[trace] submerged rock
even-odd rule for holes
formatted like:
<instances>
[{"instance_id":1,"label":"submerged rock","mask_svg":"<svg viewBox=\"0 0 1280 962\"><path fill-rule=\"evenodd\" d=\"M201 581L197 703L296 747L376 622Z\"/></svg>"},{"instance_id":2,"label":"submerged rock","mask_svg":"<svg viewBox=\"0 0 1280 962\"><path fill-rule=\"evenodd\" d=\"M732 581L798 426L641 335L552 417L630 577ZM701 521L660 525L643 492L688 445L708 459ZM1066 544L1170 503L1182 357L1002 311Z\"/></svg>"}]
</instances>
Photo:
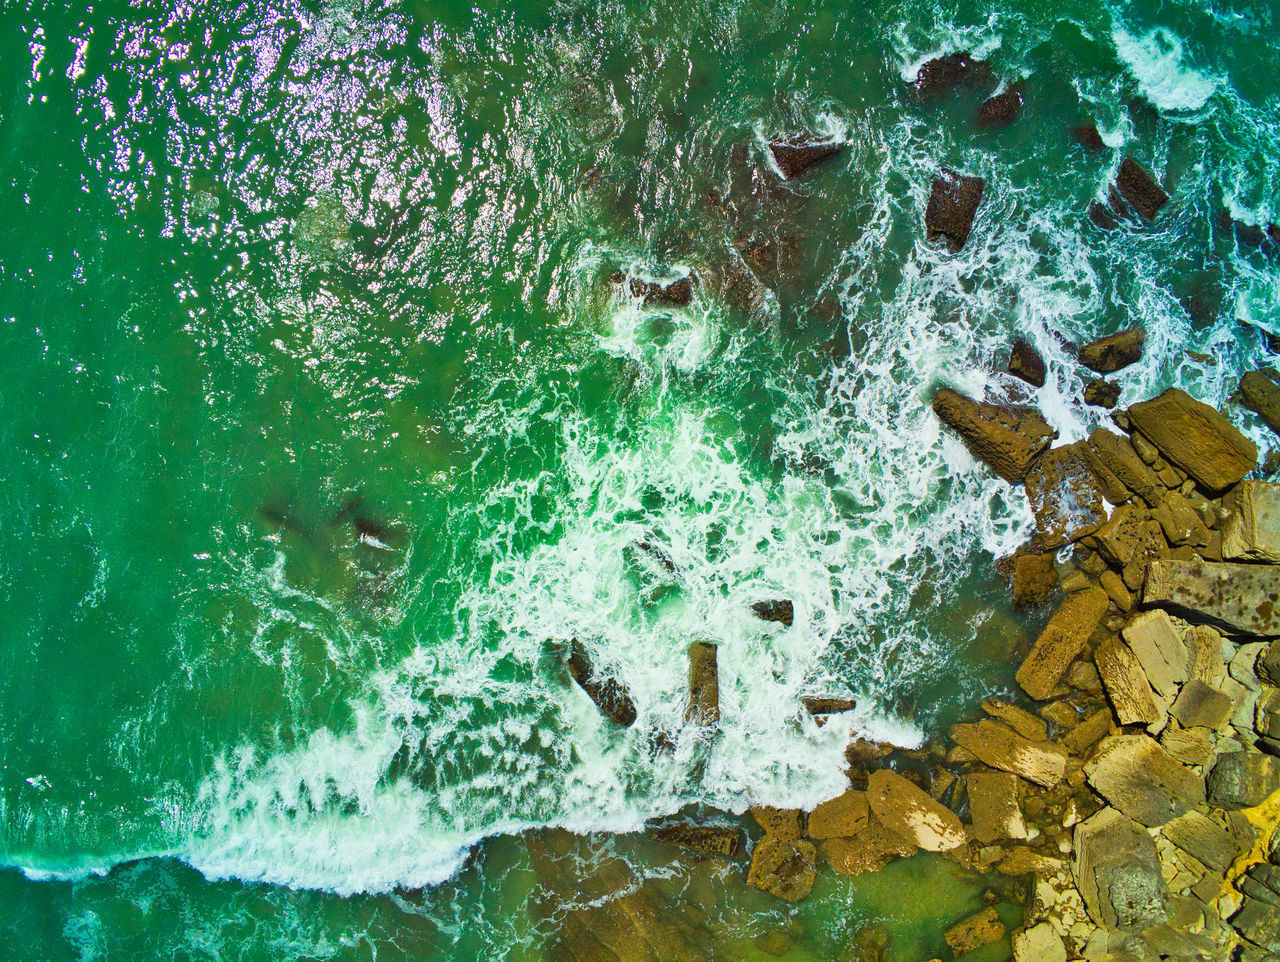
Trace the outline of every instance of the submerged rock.
<instances>
[{"instance_id":1,"label":"submerged rock","mask_svg":"<svg viewBox=\"0 0 1280 962\"><path fill-rule=\"evenodd\" d=\"M740 833L738 829L726 826L701 825L685 822L678 822L661 826L652 830L651 835L657 841L676 845L700 853L727 857L731 857L737 854L740 842Z\"/></svg>"},{"instance_id":2,"label":"submerged rock","mask_svg":"<svg viewBox=\"0 0 1280 962\"><path fill-rule=\"evenodd\" d=\"M1016 121L1022 112L1024 100L1022 84L1013 84L1004 91L986 100L981 106L977 114L976 123L978 127L988 129L998 129L1006 127Z\"/></svg>"},{"instance_id":3,"label":"submerged rock","mask_svg":"<svg viewBox=\"0 0 1280 962\"><path fill-rule=\"evenodd\" d=\"M1008 366L1009 372L1035 387L1043 387L1046 381L1046 366L1044 360L1032 345L1023 338L1017 338L1012 346Z\"/></svg>"},{"instance_id":4,"label":"submerged rock","mask_svg":"<svg viewBox=\"0 0 1280 962\"><path fill-rule=\"evenodd\" d=\"M633 277L626 279L620 272L612 276L613 283L621 284L626 280L626 286L631 296L640 299L643 304L673 307L685 307L692 301L694 286L693 278L687 276L666 282L648 281L641 278Z\"/></svg>"},{"instance_id":5,"label":"submerged rock","mask_svg":"<svg viewBox=\"0 0 1280 962\"><path fill-rule=\"evenodd\" d=\"M794 608L791 600L781 599L757 602L750 606L754 615L761 620L780 623L787 627L792 627L794 616Z\"/></svg>"},{"instance_id":6,"label":"submerged rock","mask_svg":"<svg viewBox=\"0 0 1280 962\"><path fill-rule=\"evenodd\" d=\"M985 182L981 177L963 175L943 167L941 175L933 181L925 216L927 237L931 241L942 237L953 253L960 252L967 240L984 192Z\"/></svg>"},{"instance_id":7,"label":"submerged rock","mask_svg":"<svg viewBox=\"0 0 1280 962\"><path fill-rule=\"evenodd\" d=\"M634 702L624 686L611 676L598 674L591 662L583 645L574 638L570 645L567 663L571 676L596 705L602 713L624 727L628 727L636 721L637 713Z\"/></svg>"},{"instance_id":8,"label":"submerged rock","mask_svg":"<svg viewBox=\"0 0 1280 962\"><path fill-rule=\"evenodd\" d=\"M961 88L989 88L994 79L988 62L974 58L968 51L961 51L927 61L918 69L914 86L921 96L927 98L937 98Z\"/></svg>"},{"instance_id":9,"label":"submerged rock","mask_svg":"<svg viewBox=\"0 0 1280 962\"><path fill-rule=\"evenodd\" d=\"M1091 123L1072 126L1069 132L1071 139L1077 144L1089 150L1096 151L1105 150L1107 146L1102 137L1096 125Z\"/></svg>"},{"instance_id":10,"label":"submerged rock","mask_svg":"<svg viewBox=\"0 0 1280 962\"><path fill-rule=\"evenodd\" d=\"M1257 447L1228 421L1218 410L1191 397L1181 390L1174 388L1154 399L1132 405L1127 412L1135 429L1148 440L1171 462L1209 491L1219 492L1238 482L1257 465Z\"/></svg>"},{"instance_id":11,"label":"submerged rock","mask_svg":"<svg viewBox=\"0 0 1280 962\"><path fill-rule=\"evenodd\" d=\"M1280 636L1280 566L1270 565L1171 560L1150 562L1143 592L1143 603L1168 608L1192 621L1207 622L1235 632L1266 637Z\"/></svg>"},{"instance_id":12,"label":"submerged rock","mask_svg":"<svg viewBox=\"0 0 1280 962\"><path fill-rule=\"evenodd\" d=\"M1133 364L1141 358L1145 342L1145 331L1140 327L1136 327L1097 339L1080 348L1078 356L1081 363L1087 367L1099 373L1112 373Z\"/></svg>"},{"instance_id":13,"label":"submerged rock","mask_svg":"<svg viewBox=\"0 0 1280 962\"><path fill-rule=\"evenodd\" d=\"M1169 199L1168 195L1147 170L1131 158L1126 157L1121 163L1116 181L1116 189L1126 202L1146 220L1152 220Z\"/></svg>"},{"instance_id":14,"label":"submerged rock","mask_svg":"<svg viewBox=\"0 0 1280 962\"><path fill-rule=\"evenodd\" d=\"M825 716L853 711L856 706L855 701L849 698L826 696L804 696L801 700L804 707L809 714L815 716Z\"/></svg>"},{"instance_id":15,"label":"submerged rock","mask_svg":"<svg viewBox=\"0 0 1280 962\"><path fill-rule=\"evenodd\" d=\"M753 852L747 880L748 884L787 901L796 902L806 897L812 889L816 876L816 849L812 842L801 839L792 840L771 836L767 836L757 843Z\"/></svg>"},{"instance_id":16,"label":"submerged rock","mask_svg":"<svg viewBox=\"0 0 1280 962\"><path fill-rule=\"evenodd\" d=\"M974 457L986 464L1008 482L1016 484L1024 479L1033 461L1052 441L1056 434L1039 413L1032 409L978 402L950 389L942 388L933 398L932 409L942 421L959 434Z\"/></svg>"},{"instance_id":17,"label":"submerged rock","mask_svg":"<svg viewBox=\"0 0 1280 962\"><path fill-rule=\"evenodd\" d=\"M993 907L987 907L947 929L944 933L944 939L956 957L965 955L1000 939L1006 933L1006 927Z\"/></svg>"},{"instance_id":18,"label":"submerged rock","mask_svg":"<svg viewBox=\"0 0 1280 962\"><path fill-rule=\"evenodd\" d=\"M836 142L815 142L802 136L788 141L776 141L769 144L770 152L786 180L794 179L817 165L831 160L844 150L845 144Z\"/></svg>"},{"instance_id":19,"label":"submerged rock","mask_svg":"<svg viewBox=\"0 0 1280 962\"><path fill-rule=\"evenodd\" d=\"M717 646L713 643L701 641L692 643L688 649L689 669L689 695L686 711L686 723L701 726L714 726L719 724Z\"/></svg>"},{"instance_id":20,"label":"submerged rock","mask_svg":"<svg viewBox=\"0 0 1280 962\"><path fill-rule=\"evenodd\" d=\"M1254 371L1245 374L1242 379L1240 389L1244 405L1258 414L1261 419L1275 432L1280 433L1280 385L1263 371Z\"/></svg>"}]
</instances>

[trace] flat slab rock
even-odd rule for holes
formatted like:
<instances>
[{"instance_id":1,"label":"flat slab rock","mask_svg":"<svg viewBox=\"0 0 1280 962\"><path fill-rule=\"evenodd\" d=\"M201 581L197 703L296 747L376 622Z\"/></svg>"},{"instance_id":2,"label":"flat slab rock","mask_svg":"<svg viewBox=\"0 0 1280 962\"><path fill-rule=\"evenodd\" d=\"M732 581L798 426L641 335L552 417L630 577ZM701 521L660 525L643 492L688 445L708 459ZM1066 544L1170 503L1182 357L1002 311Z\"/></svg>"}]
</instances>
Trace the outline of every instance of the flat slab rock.
<instances>
[{"instance_id":1,"label":"flat slab rock","mask_svg":"<svg viewBox=\"0 0 1280 962\"><path fill-rule=\"evenodd\" d=\"M871 773L868 781L867 800L877 819L887 828L926 851L947 851L965 844L968 839L962 824L956 815L905 778L887 769L880 769Z\"/></svg>"},{"instance_id":2,"label":"flat slab rock","mask_svg":"<svg viewBox=\"0 0 1280 962\"><path fill-rule=\"evenodd\" d=\"M1044 700L1059 682L1071 663L1079 655L1091 633L1096 629L1107 609L1110 600L1101 588L1092 587L1067 596L1037 639L1016 675L1019 684L1033 699Z\"/></svg>"},{"instance_id":3,"label":"flat slab rock","mask_svg":"<svg viewBox=\"0 0 1280 962\"><path fill-rule=\"evenodd\" d=\"M1094 661L1117 718L1122 725L1140 725L1156 726L1164 719L1164 713L1159 705L1137 658L1129 647L1115 638L1106 638L1095 648Z\"/></svg>"},{"instance_id":4,"label":"flat slab rock","mask_svg":"<svg viewBox=\"0 0 1280 962\"><path fill-rule=\"evenodd\" d=\"M1081 363L1095 372L1105 374L1115 372L1133 364L1141 358L1145 343L1145 330L1139 326L1099 338L1081 347L1078 356Z\"/></svg>"},{"instance_id":5,"label":"flat slab rock","mask_svg":"<svg viewBox=\"0 0 1280 962\"><path fill-rule=\"evenodd\" d=\"M1083 767L1090 786L1117 810L1148 827L1158 827L1205 802L1205 783L1201 777L1175 760L1154 740L1143 734L1110 735L1101 742L1092 758Z\"/></svg>"},{"instance_id":6,"label":"flat slab rock","mask_svg":"<svg viewBox=\"0 0 1280 962\"><path fill-rule=\"evenodd\" d=\"M1280 759L1267 755L1249 751L1223 753L1219 757L1207 779L1209 803L1216 807L1229 810L1243 809L1259 805L1280 788Z\"/></svg>"},{"instance_id":7,"label":"flat slab rock","mask_svg":"<svg viewBox=\"0 0 1280 962\"><path fill-rule=\"evenodd\" d=\"M1047 449L1032 465L1024 480L1024 487L1035 518L1041 541L1047 549L1056 549L1079 540L1096 530L1108 517L1103 491L1086 457L1088 446L1084 441Z\"/></svg>"},{"instance_id":8,"label":"flat slab rock","mask_svg":"<svg viewBox=\"0 0 1280 962\"><path fill-rule=\"evenodd\" d=\"M909 856L917 852L917 846L886 827L873 817L866 820L851 837L829 839L822 842L822 852L834 871L845 876L855 876L880 870L895 858Z\"/></svg>"},{"instance_id":9,"label":"flat slab rock","mask_svg":"<svg viewBox=\"0 0 1280 962\"><path fill-rule=\"evenodd\" d=\"M1143 594L1143 603L1170 609L1192 621L1207 622L1233 632L1264 637L1280 636L1280 566L1271 565L1165 560L1148 564Z\"/></svg>"},{"instance_id":10,"label":"flat slab rock","mask_svg":"<svg viewBox=\"0 0 1280 962\"><path fill-rule=\"evenodd\" d=\"M1280 563L1280 485L1259 481L1246 480L1239 483L1223 500L1230 513L1222 528L1222 551L1224 559L1262 562L1274 564Z\"/></svg>"},{"instance_id":11,"label":"flat slab rock","mask_svg":"<svg viewBox=\"0 0 1280 962\"><path fill-rule=\"evenodd\" d=\"M1033 409L979 402L951 389L943 388L935 394L931 407L940 420L959 435L972 455L990 467L1002 478L1012 484L1021 482L1036 458L1057 435L1039 413Z\"/></svg>"},{"instance_id":12,"label":"flat slab rock","mask_svg":"<svg viewBox=\"0 0 1280 962\"><path fill-rule=\"evenodd\" d=\"M1053 743L1037 743L1022 737L1002 723L984 719L976 724L956 724L950 730L951 741L969 751L990 767L1015 774L1046 787L1056 786L1066 774L1066 752Z\"/></svg>"},{"instance_id":13,"label":"flat slab rock","mask_svg":"<svg viewBox=\"0 0 1280 962\"><path fill-rule=\"evenodd\" d=\"M965 776L967 795L973 827L973 834L978 842L988 845L996 841L1009 839L1022 840L1027 838L1027 829L1019 804L1019 777L1011 773L994 771L974 771Z\"/></svg>"},{"instance_id":14,"label":"flat slab rock","mask_svg":"<svg viewBox=\"0 0 1280 962\"><path fill-rule=\"evenodd\" d=\"M963 175L944 167L940 176L933 181L925 216L927 236L929 240L943 239L953 253L959 252L967 241L984 192L985 182L981 177Z\"/></svg>"},{"instance_id":15,"label":"flat slab rock","mask_svg":"<svg viewBox=\"0 0 1280 962\"><path fill-rule=\"evenodd\" d=\"M866 792L855 789L851 789L841 795L820 804L809 813L807 821L807 835L812 839L844 838L854 836L867 823L870 813Z\"/></svg>"},{"instance_id":16,"label":"flat slab rock","mask_svg":"<svg viewBox=\"0 0 1280 962\"><path fill-rule=\"evenodd\" d=\"M736 828L725 826L711 826L680 822L661 826L653 830L651 834L655 840L679 846L699 853L731 857L738 853L740 841L740 831Z\"/></svg>"},{"instance_id":17,"label":"flat slab rock","mask_svg":"<svg viewBox=\"0 0 1280 962\"><path fill-rule=\"evenodd\" d=\"M1106 807L1075 827L1073 875L1089 916L1101 927L1126 931L1142 929L1162 923L1167 917L1165 886L1154 841L1142 826L1115 809Z\"/></svg>"},{"instance_id":18,"label":"flat slab rock","mask_svg":"<svg viewBox=\"0 0 1280 962\"><path fill-rule=\"evenodd\" d=\"M1181 390L1174 388L1151 400L1132 405L1127 411L1132 425L1170 461L1209 491L1220 492L1238 482L1257 465L1257 447L1216 409L1193 398Z\"/></svg>"},{"instance_id":19,"label":"flat slab rock","mask_svg":"<svg viewBox=\"0 0 1280 962\"><path fill-rule=\"evenodd\" d=\"M1280 386L1272 378L1262 371L1253 371L1244 375L1240 387L1243 403L1258 414L1273 431L1280 432Z\"/></svg>"}]
</instances>

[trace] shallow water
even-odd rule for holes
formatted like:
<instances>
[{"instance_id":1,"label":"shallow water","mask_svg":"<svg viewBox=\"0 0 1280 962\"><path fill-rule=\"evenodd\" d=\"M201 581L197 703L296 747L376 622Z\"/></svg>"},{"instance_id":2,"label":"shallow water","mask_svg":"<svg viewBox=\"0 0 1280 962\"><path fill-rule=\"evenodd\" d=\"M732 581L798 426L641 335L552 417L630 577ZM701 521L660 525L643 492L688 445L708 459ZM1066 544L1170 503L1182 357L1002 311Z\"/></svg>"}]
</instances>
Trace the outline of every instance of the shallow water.
<instances>
[{"instance_id":1,"label":"shallow water","mask_svg":"<svg viewBox=\"0 0 1280 962\"><path fill-rule=\"evenodd\" d=\"M1280 108L1269 85L1280 35L1270 3L965 3L958 6L572 3L516 10L453 3L27 4L0 2L0 426L4 510L0 533L0 859L0 939L28 958L537 958L556 946L563 917L517 831L629 832L685 806L810 805L843 789L838 763L851 732L911 745L1011 682L1007 655L1036 625L1012 615L989 563L1027 537L1027 507L941 431L926 405L937 384L1022 401L1027 389L999 372L1015 332L1049 359L1049 383L1030 397L1068 441L1103 419L1084 405L1068 345L1142 321L1148 358L1118 376L1127 403L1174 384L1223 403L1280 330L1276 259L1241 242L1217 212L1260 225L1280 219ZM880 917L907 952L941 952L940 926L974 908L983 883L924 857L870 880L822 879L819 896L790 916L727 873L716 885L718 957L750 957L763 925L798 925L787 958L820 958ZM927 56L962 48L988 56L1002 81L1025 77L1026 111L1007 131L975 130L976 94L923 105L904 81ZM1112 178L1123 150L1158 172L1174 197L1155 225L1099 233L1084 212ZM959 256L923 243L923 207L940 164L987 177L987 193L969 242ZM574 637L634 692L640 719L620 732L568 682L558 653ZM701 637L720 644L722 728L713 744L683 726L686 644ZM780 181L764 139L804 131L848 141L843 157L795 183ZM714 873L638 840L596 838L642 876ZM609 280L616 270L653 279L696 277L688 308L645 305ZM848 725L814 726L799 706L805 694L852 695L860 705ZM940 893L908 918L891 912L912 872ZM1066 137L1069 126L1094 117L1114 151L1089 155ZM779 596L795 601L792 628L759 622L748 605Z\"/></svg>"}]
</instances>

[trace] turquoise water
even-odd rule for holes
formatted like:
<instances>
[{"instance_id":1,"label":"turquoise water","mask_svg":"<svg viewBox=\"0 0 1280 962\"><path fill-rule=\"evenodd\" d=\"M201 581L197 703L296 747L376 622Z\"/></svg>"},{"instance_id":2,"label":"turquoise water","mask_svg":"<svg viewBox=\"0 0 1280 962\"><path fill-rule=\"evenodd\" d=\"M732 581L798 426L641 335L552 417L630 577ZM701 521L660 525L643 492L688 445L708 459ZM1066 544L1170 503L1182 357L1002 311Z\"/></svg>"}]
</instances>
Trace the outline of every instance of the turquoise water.
<instances>
[{"instance_id":1,"label":"turquoise water","mask_svg":"<svg viewBox=\"0 0 1280 962\"><path fill-rule=\"evenodd\" d=\"M14 958L538 958L559 951L564 916L520 831L629 832L692 803L739 814L751 803L810 805L842 790L839 760L851 732L911 745L1011 681L1008 653L1036 624L1011 614L989 563L1027 537L1028 509L937 427L926 403L938 383L1021 401L1026 388L999 372L1013 334L1029 337L1049 360L1050 380L1033 398L1066 440L1096 425L1066 345L1142 321L1149 356L1118 377L1127 403L1174 383L1223 403L1280 330L1276 256L1239 242L1218 211L1255 225L1280 220L1280 110L1270 86L1280 35L1269 3L966 3L959 6L565 3L529 9L447 3L44 4L0 2L0 393L1 404L0 669L0 939ZM905 82L926 57L962 48L988 56L999 79L1025 78L1025 114L1006 131L975 130L976 93L922 104ZM825 958L862 923L911 927L872 883L826 879L832 894L800 910L792 957ZM1125 151L1158 173L1174 198L1155 224L1102 234L1085 217ZM987 177L987 193L968 245L956 257L923 242L923 207L940 164ZM558 653L571 637L631 688L641 716L631 730L614 729L568 681ZM686 644L702 637L720 644L722 729L713 744L683 728ZM716 884L718 958L751 957L760 926L785 914L729 875ZM797 182L782 183L763 143L799 131L848 142L843 157ZM598 840L638 877L707 873L637 839ZM654 279L696 277L690 306L645 305L609 281L617 270ZM973 908L981 883L923 871L955 896L916 947L938 953L940 925ZM853 695L860 705L848 725L814 726L799 706L806 694ZM777 596L795 601L792 628L758 622L747 606ZM1092 117L1114 149L1093 155L1070 143L1067 128ZM660 545L670 571L637 543Z\"/></svg>"}]
</instances>

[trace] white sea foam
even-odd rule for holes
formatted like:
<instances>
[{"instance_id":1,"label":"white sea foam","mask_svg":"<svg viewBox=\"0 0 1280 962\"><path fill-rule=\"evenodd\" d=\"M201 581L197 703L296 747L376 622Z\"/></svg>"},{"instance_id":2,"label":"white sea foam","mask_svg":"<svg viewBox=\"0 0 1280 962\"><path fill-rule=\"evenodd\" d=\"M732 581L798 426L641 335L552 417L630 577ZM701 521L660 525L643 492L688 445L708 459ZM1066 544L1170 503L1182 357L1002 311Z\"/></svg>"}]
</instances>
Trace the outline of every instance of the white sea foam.
<instances>
[{"instance_id":1,"label":"white sea foam","mask_svg":"<svg viewBox=\"0 0 1280 962\"><path fill-rule=\"evenodd\" d=\"M1112 36L1118 55L1127 66L1145 96L1160 110L1176 114L1201 111L1218 88L1219 79L1184 64L1184 48L1181 40L1169 30L1160 27L1136 38L1122 27L1115 27Z\"/></svg>"}]
</instances>

